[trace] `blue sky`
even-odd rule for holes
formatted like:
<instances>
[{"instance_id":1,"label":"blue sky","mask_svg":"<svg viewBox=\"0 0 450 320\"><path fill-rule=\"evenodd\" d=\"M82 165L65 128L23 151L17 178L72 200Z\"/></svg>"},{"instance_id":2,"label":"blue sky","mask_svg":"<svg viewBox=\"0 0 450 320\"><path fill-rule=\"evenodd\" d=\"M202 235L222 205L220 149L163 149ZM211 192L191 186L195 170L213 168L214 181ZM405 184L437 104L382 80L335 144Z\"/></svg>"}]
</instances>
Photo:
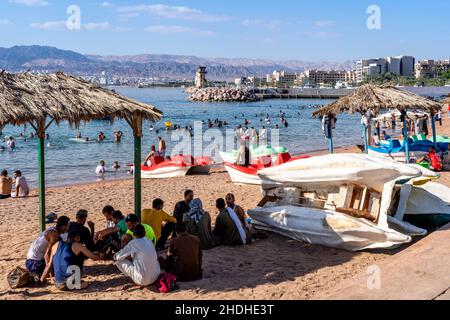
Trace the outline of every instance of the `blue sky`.
<instances>
[{"instance_id":1,"label":"blue sky","mask_svg":"<svg viewBox=\"0 0 450 320\"><path fill-rule=\"evenodd\" d=\"M0 5L0 47L37 44L54 46L87 54L105 54L120 55L150 53L182 54L209 57L263 58L281 60L293 59L315 61L341 61L353 59L405 54L414 55L418 58L450 58L450 25L448 15L450 11L450 2L442 0L421 1L417 0L314 0L280 0L276 1L236 0L193 0L187 1L103 0L1 0ZM381 10L381 30L368 30L366 23L368 18L367 9L370 5L377 5ZM66 24L69 15L66 11L70 5L77 5L81 11L81 30L68 30Z\"/></svg>"}]
</instances>

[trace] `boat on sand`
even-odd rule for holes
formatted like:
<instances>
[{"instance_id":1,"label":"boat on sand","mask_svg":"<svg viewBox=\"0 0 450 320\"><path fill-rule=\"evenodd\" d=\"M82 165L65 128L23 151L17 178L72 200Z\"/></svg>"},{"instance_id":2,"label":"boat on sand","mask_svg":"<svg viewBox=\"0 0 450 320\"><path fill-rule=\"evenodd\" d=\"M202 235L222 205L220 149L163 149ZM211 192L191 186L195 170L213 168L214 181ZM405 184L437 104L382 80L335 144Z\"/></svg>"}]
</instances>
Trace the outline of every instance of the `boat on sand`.
<instances>
[{"instance_id":1,"label":"boat on sand","mask_svg":"<svg viewBox=\"0 0 450 320\"><path fill-rule=\"evenodd\" d=\"M215 163L211 157L197 157L195 158L190 155L177 155L170 160L166 160L162 157L154 157L151 166L147 166L143 165L141 168L141 173L142 179L158 179L180 177L190 175L208 174Z\"/></svg>"},{"instance_id":2,"label":"boat on sand","mask_svg":"<svg viewBox=\"0 0 450 320\"><path fill-rule=\"evenodd\" d=\"M310 243L354 251L379 248L393 248L412 241L412 237L426 235L427 231L408 222L407 216L438 214L450 218L450 206L438 195L450 190L443 186L428 189L423 186L438 176L434 172L422 169L415 165L402 164L392 160L361 154L335 154L291 161L273 168L269 168L259 171L258 175L262 181L262 190L263 198L257 207L248 211L258 228L279 233L288 237ZM431 190L439 190L434 195Z\"/></svg>"},{"instance_id":3,"label":"boat on sand","mask_svg":"<svg viewBox=\"0 0 450 320\"><path fill-rule=\"evenodd\" d=\"M239 184L244 184L261 185L262 181L260 177L258 176L258 172L264 169L271 167L276 167L282 164L295 160L307 158L309 156L301 156L292 158L289 153L279 153L275 159L275 162L271 155L260 156L253 160L249 167L243 166L232 163L225 162L224 165L225 168L229 174L232 182Z\"/></svg>"}]
</instances>

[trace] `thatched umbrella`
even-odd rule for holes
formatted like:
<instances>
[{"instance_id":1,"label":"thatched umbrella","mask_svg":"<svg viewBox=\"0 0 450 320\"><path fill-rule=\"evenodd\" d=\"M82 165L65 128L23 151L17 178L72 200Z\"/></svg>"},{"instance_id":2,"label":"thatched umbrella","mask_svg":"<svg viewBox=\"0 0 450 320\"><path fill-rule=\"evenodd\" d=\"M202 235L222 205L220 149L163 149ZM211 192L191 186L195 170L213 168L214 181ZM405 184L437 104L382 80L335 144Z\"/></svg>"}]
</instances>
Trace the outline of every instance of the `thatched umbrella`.
<instances>
[{"instance_id":1,"label":"thatched umbrella","mask_svg":"<svg viewBox=\"0 0 450 320\"><path fill-rule=\"evenodd\" d=\"M434 113L438 112L443 106L439 103L405 90L400 89L393 86L376 86L368 84L360 87L352 93L332 103L317 110L313 113L313 117L336 115L345 112L352 114L357 112L365 116L369 111L376 115L382 110L389 109L396 109L403 113L409 110L423 111L432 115L433 135L434 141L436 141L436 134L434 118ZM404 131L406 152L409 154L408 145L408 135L406 123L406 117L404 117ZM366 151L367 153L367 138L365 138Z\"/></svg>"},{"instance_id":2,"label":"thatched umbrella","mask_svg":"<svg viewBox=\"0 0 450 320\"><path fill-rule=\"evenodd\" d=\"M450 96L441 101L441 103L445 106L450 105Z\"/></svg>"},{"instance_id":3,"label":"thatched umbrella","mask_svg":"<svg viewBox=\"0 0 450 320\"><path fill-rule=\"evenodd\" d=\"M155 107L132 100L107 89L98 86L78 78L60 73L38 76L27 73L13 74L2 71L0 75L0 127L8 124L17 125L30 124L36 131L39 140L38 149L39 191L40 209L39 207L41 230L45 225L45 197L44 148L45 130L54 122L59 123L66 120L72 126L76 127L82 122L109 117L113 121L117 119L125 119L132 128L135 139L135 213L140 215L141 209L141 147L142 125L143 119L154 121L161 119L162 113Z\"/></svg>"}]
</instances>

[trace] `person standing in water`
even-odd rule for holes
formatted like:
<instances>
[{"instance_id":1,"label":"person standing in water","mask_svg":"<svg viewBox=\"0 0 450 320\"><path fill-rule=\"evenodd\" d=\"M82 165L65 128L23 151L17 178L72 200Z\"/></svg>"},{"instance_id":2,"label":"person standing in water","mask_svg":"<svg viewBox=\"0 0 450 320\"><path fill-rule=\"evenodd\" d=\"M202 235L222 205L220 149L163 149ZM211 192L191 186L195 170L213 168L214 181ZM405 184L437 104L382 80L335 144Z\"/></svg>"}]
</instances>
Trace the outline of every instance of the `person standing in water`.
<instances>
[{"instance_id":1,"label":"person standing in water","mask_svg":"<svg viewBox=\"0 0 450 320\"><path fill-rule=\"evenodd\" d=\"M159 154L161 157L165 157L166 151L166 142L161 138L163 137L158 137L159 143L159 149L158 147Z\"/></svg>"},{"instance_id":2,"label":"person standing in water","mask_svg":"<svg viewBox=\"0 0 450 320\"><path fill-rule=\"evenodd\" d=\"M99 176L103 177L106 172L105 163L105 161L101 160L95 171L97 176Z\"/></svg>"},{"instance_id":3,"label":"person standing in water","mask_svg":"<svg viewBox=\"0 0 450 320\"><path fill-rule=\"evenodd\" d=\"M114 131L115 138L115 142L117 143L121 143L121 140L123 136L123 132L121 131L116 131L115 133Z\"/></svg>"}]
</instances>

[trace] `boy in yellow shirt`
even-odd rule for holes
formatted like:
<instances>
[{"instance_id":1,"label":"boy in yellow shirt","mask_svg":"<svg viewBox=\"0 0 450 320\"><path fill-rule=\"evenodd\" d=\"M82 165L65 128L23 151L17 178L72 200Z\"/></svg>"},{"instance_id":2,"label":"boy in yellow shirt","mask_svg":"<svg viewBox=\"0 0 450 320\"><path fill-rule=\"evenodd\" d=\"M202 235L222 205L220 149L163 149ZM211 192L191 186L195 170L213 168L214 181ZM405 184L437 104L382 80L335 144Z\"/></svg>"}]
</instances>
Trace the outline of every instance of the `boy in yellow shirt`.
<instances>
[{"instance_id":1,"label":"boy in yellow shirt","mask_svg":"<svg viewBox=\"0 0 450 320\"><path fill-rule=\"evenodd\" d=\"M151 226L154 232L157 241L156 246L156 250L164 250L166 242L169 236L173 231L175 225L177 221L176 218L170 215L163 211L164 203L161 199L155 199L152 205L153 209L145 209L142 211L141 220L142 223ZM163 225L163 222L167 222Z\"/></svg>"}]
</instances>

